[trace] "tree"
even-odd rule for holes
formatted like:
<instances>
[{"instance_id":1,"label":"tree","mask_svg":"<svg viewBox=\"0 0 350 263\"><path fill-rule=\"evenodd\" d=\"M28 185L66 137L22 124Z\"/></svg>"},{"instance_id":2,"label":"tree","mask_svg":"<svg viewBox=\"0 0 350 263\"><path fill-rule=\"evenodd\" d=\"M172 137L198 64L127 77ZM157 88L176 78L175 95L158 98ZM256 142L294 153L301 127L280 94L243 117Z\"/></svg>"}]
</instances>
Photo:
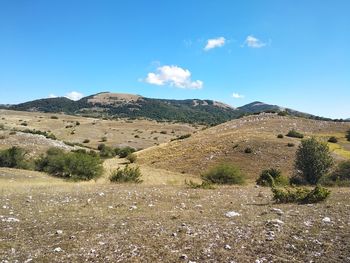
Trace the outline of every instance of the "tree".
<instances>
[{"instance_id":1,"label":"tree","mask_svg":"<svg viewBox=\"0 0 350 263\"><path fill-rule=\"evenodd\" d=\"M300 174L306 182L312 184L316 184L321 177L328 173L334 162L334 161L330 153L328 145L326 143L320 142L314 138L302 140L301 144L298 149L296 155L295 167Z\"/></svg>"}]
</instances>

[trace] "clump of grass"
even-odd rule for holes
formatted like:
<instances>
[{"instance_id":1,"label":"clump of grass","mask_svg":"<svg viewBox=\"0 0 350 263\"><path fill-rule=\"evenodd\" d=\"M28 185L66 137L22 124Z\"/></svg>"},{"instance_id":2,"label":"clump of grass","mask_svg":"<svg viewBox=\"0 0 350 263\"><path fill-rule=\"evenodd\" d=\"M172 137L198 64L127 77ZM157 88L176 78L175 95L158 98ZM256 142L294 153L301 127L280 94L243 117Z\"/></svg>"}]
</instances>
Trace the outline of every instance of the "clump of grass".
<instances>
[{"instance_id":1,"label":"clump of grass","mask_svg":"<svg viewBox=\"0 0 350 263\"><path fill-rule=\"evenodd\" d=\"M19 125L25 126L29 125L25 122L23 122Z\"/></svg>"},{"instance_id":2,"label":"clump of grass","mask_svg":"<svg viewBox=\"0 0 350 263\"><path fill-rule=\"evenodd\" d=\"M286 135L288 137L299 138L303 138L304 136L303 134L293 129L289 131Z\"/></svg>"},{"instance_id":3,"label":"clump of grass","mask_svg":"<svg viewBox=\"0 0 350 263\"><path fill-rule=\"evenodd\" d=\"M111 182L120 183L141 183L142 181L141 179L142 175L139 167L129 167L127 164L123 169L119 167L118 169L111 174L110 178L109 178Z\"/></svg>"},{"instance_id":4,"label":"clump of grass","mask_svg":"<svg viewBox=\"0 0 350 263\"><path fill-rule=\"evenodd\" d=\"M5 129L5 125L1 123L0 126L0 130L4 130Z\"/></svg>"},{"instance_id":5,"label":"clump of grass","mask_svg":"<svg viewBox=\"0 0 350 263\"><path fill-rule=\"evenodd\" d=\"M277 137L278 138L282 139L283 137L284 139L284 135L282 134L278 134Z\"/></svg>"},{"instance_id":6,"label":"clump of grass","mask_svg":"<svg viewBox=\"0 0 350 263\"><path fill-rule=\"evenodd\" d=\"M273 187L271 188L273 195L273 199L278 203L302 203L300 204L314 203L321 202L327 199L331 193L330 190L319 185L318 185L313 189L308 189L304 187L289 187L279 188Z\"/></svg>"},{"instance_id":7,"label":"clump of grass","mask_svg":"<svg viewBox=\"0 0 350 263\"><path fill-rule=\"evenodd\" d=\"M287 146L290 147L294 147L296 145L293 143L288 143Z\"/></svg>"},{"instance_id":8,"label":"clump of grass","mask_svg":"<svg viewBox=\"0 0 350 263\"><path fill-rule=\"evenodd\" d=\"M235 184L244 184L245 180L245 178L241 172L239 168L231 164L226 163L222 163L212 168L201 177L205 181L216 184L228 184L230 185Z\"/></svg>"},{"instance_id":9,"label":"clump of grass","mask_svg":"<svg viewBox=\"0 0 350 263\"><path fill-rule=\"evenodd\" d=\"M54 119L58 119L58 117L56 116L52 116L49 118Z\"/></svg>"},{"instance_id":10,"label":"clump of grass","mask_svg":"<svg viewBox=\"0 0 350 263\"><path fill-rule=\"evenodd\" d=\"M185 185L190 188L193 189L215 189L215 187L211 182L207 181L202 181L202 183L196 183L191 180L185 180Z\"/></svg>"},{"instance_id":11,"label":"clump of grass","mask_svg":"<svg viewBox=\"0 0 350 263\"><path fill-rule=\"evenodd\" d=\"M83 143L89 143L91 141L89 139L85 139L84 138Z\"/></svg>"}]
</instances>

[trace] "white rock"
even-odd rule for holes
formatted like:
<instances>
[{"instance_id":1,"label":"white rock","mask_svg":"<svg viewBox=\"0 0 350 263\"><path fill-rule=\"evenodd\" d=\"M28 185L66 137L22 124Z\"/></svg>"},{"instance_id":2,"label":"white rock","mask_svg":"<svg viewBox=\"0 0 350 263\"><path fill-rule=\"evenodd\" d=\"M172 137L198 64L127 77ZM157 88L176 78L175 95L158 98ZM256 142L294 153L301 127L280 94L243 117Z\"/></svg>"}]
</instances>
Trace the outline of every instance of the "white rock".
<instances>
[{"instance_id":1,"label":"white rock","mask_svg":"<svg viewBox=\"0 0 350 263\"><path fill-rule=\"evenodd\" d=\"M63 231L62 230L58 230L57 229L56 234L59 235L63 234Z\"/></svg>"},{"instance_id":2,"label":"white rock","mask_svg":"<svg viewBox=\"0 0 350 263\"><path fill-rule=\"evenodd\" d=\"M223 247L227 250L231 250L231 246L227 244Z\"/></svg>"},{"instance_id":3,"label":"white rock","mask_svg":"<svg viewBox=\"0 0 350 263\"><path fill-rule=\"evenodd\" d=\"M59 247L57 247L52 251L57 252L62 252L63 250Z\"/></svg>"},{"instance_id":4,"label":"white rock","mask_svg":"<svg viewBox=\"0 0 350 263\"><path fill-rule=\"evenodd\" d=\"M331 221L332 220L328 217L324 217L322 220L323 223L330 223Z\"/></svg>"},{"instance_id":5,"label":"white rock","mask_svg":"<svg viewBox=\"0 0 350 263\"><path fill-rule=\"evenodd\" d=\"M137 209L137 206L135 205L131 205L133 206L130 206L129 210L133 210Z\"/></svg>"},{"instance_id":6,"label":"white rock","mask_svg":"<svg viewBox=\"0 0 350 263\"><path fill-rule=\"evenodd\" d=\"M225 216L229 218L239 216L241 215L237 212L233 211L228 211L230 212L226 212L225 215Z\"/></svg>"},{"instance_id":7,"label":"white rock","mask_svg":"<svg viewBox=\"0 0 350 263\"><path fill-rule=\"evenodd\" d=\"M99 195L100 196L102 197L106 195L102 192L100 192Z\"/></svg>"},{"instance_id":8,"label":"white rock","mask_svg":"<svg viewBox=\"0 0 350 263\"><path fill-rule=\"evenodd\" d=\"M279 215L283 215L284 213L281 209L275 208L271 208L271 211L274 212Z\"/></svg>"}]
</instances>

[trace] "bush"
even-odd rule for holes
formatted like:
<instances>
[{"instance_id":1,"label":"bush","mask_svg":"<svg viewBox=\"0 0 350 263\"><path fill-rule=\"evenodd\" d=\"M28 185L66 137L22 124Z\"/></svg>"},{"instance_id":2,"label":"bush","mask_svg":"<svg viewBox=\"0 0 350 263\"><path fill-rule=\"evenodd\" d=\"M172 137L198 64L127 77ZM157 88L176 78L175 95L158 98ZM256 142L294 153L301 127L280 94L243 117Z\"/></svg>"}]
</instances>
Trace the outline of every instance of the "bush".
<instances>
[{"instance_id":1,"label":"bush","mask_svg":"<svg viewBox=\"0 0 350 263\"><path fill-rule=\"evenodd\" d=\"M303 138L304 136L304 135L300 133L293 129L289 131L286 135L286 136L296 138Z\"/></svg>"},{"instance_id":2,"label":"bush","mask_svg":"<svg viewBox=\"0 0 350 263\"><path fill-rule=\"evenodd\" d=\"M206 173L202 176L202 180L217 184L243 184L245 181L245 179L240 170L240 169L233 165L224 163L216 166L212 168Z\"/></svg>"},{"instance_id":3,"label":"bush","mask_svg":"<svg viewBox=\"0 0 350 263\"><path fill-rule=\"evenodd\" d=\"M131 147L127 146L128 147L120 148L119 151L118 150L117 154L120 158L124 158L128 156L130 154L136 151L135 150L135 149Z\"/></svg>"},{"instance_id":4,"label":"bush","mask_svg":"<svg viewBox=\"0 0 350 263\"><path fill-rule=\"evenodd\" d=\"M136 162L137 158L137 156L133 153L131 153L127 155L126 158L130 163L132 163Z\"/></svg>"},{"instance_id":5,"label":"bush","mask_svg":"<svg viewBox=\"0 0 350 263\"><path fill-rule=\"evenodd\" d=\"M296 145L293 143L288 143L287 146L290 147L294 147Z\"/></svg>"},{"instance_id":6,"label":"bush","mask_svg":"<svg viewBox=\"0 0 350 263\"><path fill-rule=\"evenodd\" d=\"M101 149L100 152L100 156L104 158L112 158L116 156L116 154L113 148L104 145Z\"/></svg>"},{"instance_id":7,"label":"bush","mask_svg":"<svg viewBox=\"0 0 350 263\"><path fill-rule=\"evenodd\" d=\"M346 136L345 136L349 142L350 140L350 130L348 130Z\"/></svg>"},{"instance_id":8,"label":"bush","mask_svg":"<svg viewBox=\"0 0 350 263\"><path fill-rule=\"evenodd\" d=\"M200 183L196 183L191 180L187 181L186 179L185 181L185 185L192 189L215 189L214 185L211 182L207 181L203 181L203 182L199 184Z\"/></svg>"},{"instance_id":9,"label":"bush","mask_svg":"<svg viewBox=\"0 0 350 263\"><path fill-rule=\"evenodd\" d=\"M36 166L36 170L46 172L55 176L71 179L78 180L89 180L97 178L101 175L103 171L101 159L97 155L93 153L89 153L83 150L72 152L66 153L62 150L57 148L52 148L47 151L46 156L42 156L35 161Z\"/></svg>"},{"instance_id":10,"label":"bush","mask_svg":"<svg viewBox=\"0 0 350 263\"><path fill-rule=\"evenodd\" d=\"M107 141L107 137L105 136L101 138L101 142L106 142Z\"/></svg>"},{"instance_id":11,"label":"bush","mask_svg":"<svg viewBox=\"0 0 350 263\"><path fill-rule=\"evenodd\" d=\"M245 148L244 152L247 153L252 153L253 152L252 148L248 147L246 148Z\"/></svg>"},{"instance_id":12,"label":"bush","mask_svg":"<svg viewBox=\"0 0 350 263\"><path fill-rule=\"evenodd\" d=\"M333 143L337 143L338 141L336 137L333 136L329 138L328 141L328 142Z\"/></svg>"},{"instance_id":13,"label":"bush","mask_svg":"<svg viewBox=\"0 0 350 263\"><path fill-rule=\"evenodd\" d=\"M50 139L55 140L57 139L55 135L51 133L44 131L37 130L33 129L34 130L26 129L21 132L33 134L45 136L43 137Z\"/></svg>"},{"instance_id":14,"label":"bush","mask_svg":"<svg viewBox=\"0 0 350 263\"><path fill-rule=\"evenodd\" d=\"M276 185L285 185L289 184L289 181L287 177L283 176L280 170L274 168L270 168L272 169L263 170L260 175L258 179L256 181L257 185L266 186L271 186L269 187Z\"/></svg>"},{"instance_id":15,"label":"bush","mask_svg":"<svg viewBox=\"0 0 350 263\"><path fill-rule=\"evenodd\" d=\"M191 137L191 134L186 134L184 135L179 136L176 138L170 140L172 141L177 140L181 140Z\"/></svg>"},{"instance_id":16,"label":"bush","mask_svg":"<svg viewBox=\"0 0 350 263\"><path fill-rule=\"evenodd\" d=\"M23 122L19 125L25 126L29 125L25 122Z\"/></svg>"},{"instance_id":17,"label":"bush","mask_svg":"<svg viewBox=\"0 0 350 263\"><path fill-rule=\"evenodd\" d=\"M328 173L334 162L330 152L327 144L322 142L317 141L314 137L310 139L302 140L301 144L298 149L296 155L295 166L298 175L299 173L308 183L312 184L316 184L320 178Z\"/></svg>"},{"instance_id":18,"label":"bush","mask_svg":"<svg viewBox=\"0 0 350 263\"><path fill-rule=\"evenodd\" d=\"M85 143L89 143L91 141L88 139L86 139L82 142Z\"/></svg>"},{"instance_id":19,"label":"bush","mask_svg":"<svg viewBox=\"0 0 350 263\"><path fill-rule=\"evenodd\" d=\"M328 176L321 178L321 184L323 185L336 186L350 186L350 160L348 160L340 163L336 169Z\"/></svg>"},{"instance_id":20,"label":"bush","mask_svg":"<svg viewBox=\"0 0 350 263\"><path fill-rule=\"evenodd\" d=\"M26 151L23 149L15 146L8 149L0 151L0 167L19 168L25 169L28 165L26 161L25 160Z\"/></svg>"},{"instance_id":21,"label":"bush","mask_svg":"<svg viewBox=\"0 0 350 263\"><path fill-rule=\"evenodd\" d=\"M5 128L4 124L1 123L0 126L0 130L4 130Z\"/></svg>"},{"instance_id":22,"label":"bush","mask_svg":"<svg viewBox=\"0 0 350 263\"><path fill-rule=\"evenodd\" d=\"M54 119L58 119L58 117L56 116L52 116L49 118Z\"/></svg>"},{"instance_id":23,"label":"bush","mask_svg":"<svg viewBox=\"0 0 350 263\"><path fill-rule=\"evenodd\" d=\"M119 168L111 174L110 178L109 178L111 182L115 182L124 183L128 182L137 183L141 183L142 181L141 179L142 175L138 166L133 168L126 165L122 170L119 166Z\"/></svg>"},{"instance_id":24,"label":"bush","mask_svg":"<svg viewBox=\"0 0 350 263\"><path fill-rule=\"evenodd\" d=\"M80 124L79 120L78 122L77 120L75 124L77 125L75 126L77 126L81 125Z\"/></svg>"},{"instance_id":25,"label":"bush","mask_svg":"<svg viewBox=\"0 0 350 263\"><path fill-rule=\"evenodd\" d=\"M282 134L278 134L277 137L278 138L282 139L283 137L284 139L284 135Z\"/></svg>"},{"instance_id":26,"label":"bush","mask_svg":"<svg viewBox=\"0 0 350 263\"><path fill-rule=\"evenodd\" d=\"M328 198L330 194L329 190L321 186L317 185L314 189L310 190L306 188L294 187L277 188L273 187L272 189L273 195L273 199L278 203L315 203L323 201Z\"/></svg>"}]
</instances>

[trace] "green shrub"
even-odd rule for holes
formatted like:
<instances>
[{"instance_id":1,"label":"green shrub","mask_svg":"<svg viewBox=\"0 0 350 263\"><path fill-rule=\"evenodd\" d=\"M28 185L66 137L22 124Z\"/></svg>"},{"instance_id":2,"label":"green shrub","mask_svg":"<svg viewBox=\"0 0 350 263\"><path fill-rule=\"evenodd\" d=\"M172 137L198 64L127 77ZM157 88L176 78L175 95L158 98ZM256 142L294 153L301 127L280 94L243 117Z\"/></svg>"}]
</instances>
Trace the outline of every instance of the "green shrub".
<instances>
[{"instance_id":1,"label":"green shrub","mask_svg":"<svg viewBox=\"0 0 350 263\"><path fill-rule=\"evenodd\" d=\"M23 122L19 125L25 126L29 125L25 122Z\"/></svg>"},{"instance_id":2,"label":"green shrub","mask_svg":"<svg viewBox=\"0 0 350 263\"><path fill-rule=\"evenodd\" d=\"M244 152L247 153L252 153L253 152L252 148L248 147L246 148L245 148Z\"/></svg>"},{"instance_id":3,"label":"green shrub","mask_svg":"<svg viewBox=\"0 0 350 263\"><path fill-rule=\"evenodd\" d=\"M0 126L0 130L4 130L5 128L4 124L1 123Z\"/></svg>"},{"instance_id":4,"label":"green shrub","mask_svg":"<svg viewBox=\"0 0 350 263\"><path fill-rule=\"evenodd\" d=\"M132 163L136 162L137 158L136 154L132 153L129 153L126 157L127 160L131 163Z\"/></svg>"},{"instance_id":5,"label":"green shrub","mask_svg":"<svg viewBox=\"0 0 350 263\"><path fill-rule=\"evenodd\" d=\"M102 163L99 157L93 152L89 153L84 150L80 150L73 152L66 153L62 150L57 148L52 148L47 151L45 156L43 155L35 161L36 166L36 170L43 171L56 176L69 179L78 180L88 180L95 179L101 175L103 171Z\"/></svg>"},{"instance_id":6,"label":"green shrub","mask_svg":"<svg viewBox=\"0 0 350 263\"><path fill-rule=\"evenodd\" d=\"M211 182L207 181L202 181L202 183L196 183L191 180L187 181L186 179L185 181L185 185L190 188L193 189L215 189L215 187Z\"/></svg>"},{"instance_id":7,"label":"green shrub","mask_svg":"<svg viewBox=\"0 0 350 263\"><path fill-rule=\"evenodd\" d=\"M41 135L49 139L55 140L57 139L55 135L49 132L37 130L33 129L34 130L26 129L21 132L27 133L39 135Z\"/></svg>"},{"instance_id":8,"label":"green shrub","mask_svg":"<svg viewBox=\"0 0 350 263\"><path fill-rule=\"evenodd\" d=\"M202 175L202 179L209 182L217 184L243 184L245 181L245 179L240 170L240 169L233 165L225 163L216 166L212 168L206 173Z\"/></svg>"},{"instance_id":9,"label":"green shrub","mask_svg":"<svg viewBox=\"0 0 350 263\"><path fill-rule=\"evenodd\" d=\"M80 124L79 120L78 122L77 120L75 124L77 125L75 126L77 126L81 125Z\"/></svg>"},{"instance_id":10,"label":"green shrub","mask_svg":"<svg viewBox=\"0 0 350 263\"><path fill-rule=\"evenodd\" d=\"M336 137L333 136L329 138L328 141L328 142L333 143L337 143L338 141Z\"/></svg>"},{"instance_id":11,"label":"green shrub","mask_svg":"<svg viewBox=\"0 0 350 263\"><path fill-rule=\"evenodd\" d=\"M316 184L320 178L328 173L334 162L327 144L322 142L317 141L315 138L308 139L302 140L301 144L298 149L296 154L295 167L298 175L304 178L306 182L312 184Z\"/></svg>"},{"instance_id":12,"label":"green shrub","mask_svg":"<svg viewBox=\"0 0 350 263\"><path fill-rule=\"evenodd\" d=\"M110 178L109 178L111 182L125 183L128 182L137 183L141 183L142 181L141 179L142 175L139 167L129 167L127 164L123 169L119 167L118 169L111 174Z\"/></svg>"},{"instance_id":13,"label":"green shrub","mask_svg":"<svg viewBox=\"0 0 350 263\"><path fill-rule=\"evenodd\" d=\"M282 134L278 134L277 137L278 138L282 139L283 137L284 139L284 135Z\"/></svg>"},{"instance_id":14,"label":"green shrub","mask_svg":"<svg viewBox=\"0 0 350 263\"><path fill-rule=\"evenodd\" d=\"M83 143L89 143L91 141L88 139L84 139Z\"/></svg>"},{"instance_id":15,"label":"green shrub","mask_svg":"<svg viewBox=\"0 0 350 263\"><path fill-rule=\"evenodd\" d=\"M58 117L56 116L52 116L49 118L54 119L58 119Z\"/></svg>"},{"instance_id":16,"label":"green shrub","mask_svg":"<svg viewBox=\"0 0 350 263\"><path fill-rule=\"evenodd\" d=\"M8 149L0 151L0 167L20 168L24 169L27 168L28 164L25 159L26 153L27 152L23 149L15 146Z\"/></svg>"},{"instance_id":17,"label":"green shrub","mask_svg":"<svg viewBox=\"0 0 350 263\"><path fill-rule=\"evenodd\" d=\"M290 147L294 147L296 145L293 143L288 143L287 146Z\"/></svg>"},{"instance_id":18,"label":"green shrub","mask_svg":"<svg viewBox=\"0 0 350 263\"><path fill-rule=\"evenodd\" d=\"M340 163L337 167L329 176L325 176L321 178L320 182L322 185L337 186L350 186L350 160L348 160Z\"/></svg>"},{"instance_id":19,"label":"green shrub","mask_svg":"<svg viewBox=\"0 0 350 263\"><path fill-rule=\"evenodd\" d=\"M282 185L286 185L289 184L289 180L287 177L283 176L280 170L274 168L270 168L272 169L263 170L260 175L258 179L256 181L257 185L266 186Z\"/></svg>"},{"instance_id":20,"label":"green shrub","mask_svg":"<svg viewBox=\"0 0 350 263\"><path fill-rule=\"evenodd\" d=\"M128 156L130 154L136 151L135 150L135 149L131 147L127 146L126 147L120 148L117 154L120 158L124 158Z\"/></svg>"},{"instance_id":21,"label":"green shrub","mask_svg":"<svg viewBox=\"0 0 350 263\"><path fill-rule=\"evenodd\" d=\"M107 141L107 137L105 136L101 138L101 142L106 142Z\"/></svg>"},{"instance_id":22,"label":"green shrub","mask_svg":"<svg viewBox=\"0 0 350 263\"><path fill-rule=\"evenodd\" d=\"M112 148L108 146L104 145L102 148L100 147L98 147L102 149L100 149L100 156L104 158L112 158L116 156L116 154L113 148Z\"/></svg>"},{"instance_id":23,"label":"green shrub","mask_svg":"<svg viewBox=\"0 0 350 263\"><path fill-rule=\"evenodd\" d=\"M278 116L287 116L288 114L288 112L286 111L280 111L279 113L278 111Z\"/></svg>"},{"instance_id":24,"label":"green shrub","mask_svg":"<svg viewBox=\"0 0 350 263\"><path fill-rule=\"evenodd\" d=\"M171 141L177 140L181 140L191 137L191 134L184 134L186 135L181 135L176 138L171 139Z\"/></svg>"},{"instance_id":25,"label":"green shrub","mask_svg":"<svg viewBox=\"0 0 350 263\"><path fill-rule=\"evenodd\" d=\"M306 188L295 187L291 187L277 188L273 187L271 188L273 195L273 199L278 203L315 203L323 201L330 195L330 191L327 189L321 186L317 185L314 189L310 190Z\"/></svg>"},{"instance_id":26,"label":"green shrub","mask_svg":"<svg viewBox=\"0 0 350 263\"><path fill-rule=\"evenodd\" d=\"M289 131L286 135L288 137L298 138L302 138L305 136L301 133L296 131L296 130L293 129Z\"/></svg>"},{"instance_id":27,"label":"green shrub","mask_svg":"<svg viewBox=\"0 0 350 263\"><path fill-rule=\"evenodd\" d=\"M350 140L350 128L347 132L345 137L346 137L349 142Z\"/></svg>"}]
</instances>

